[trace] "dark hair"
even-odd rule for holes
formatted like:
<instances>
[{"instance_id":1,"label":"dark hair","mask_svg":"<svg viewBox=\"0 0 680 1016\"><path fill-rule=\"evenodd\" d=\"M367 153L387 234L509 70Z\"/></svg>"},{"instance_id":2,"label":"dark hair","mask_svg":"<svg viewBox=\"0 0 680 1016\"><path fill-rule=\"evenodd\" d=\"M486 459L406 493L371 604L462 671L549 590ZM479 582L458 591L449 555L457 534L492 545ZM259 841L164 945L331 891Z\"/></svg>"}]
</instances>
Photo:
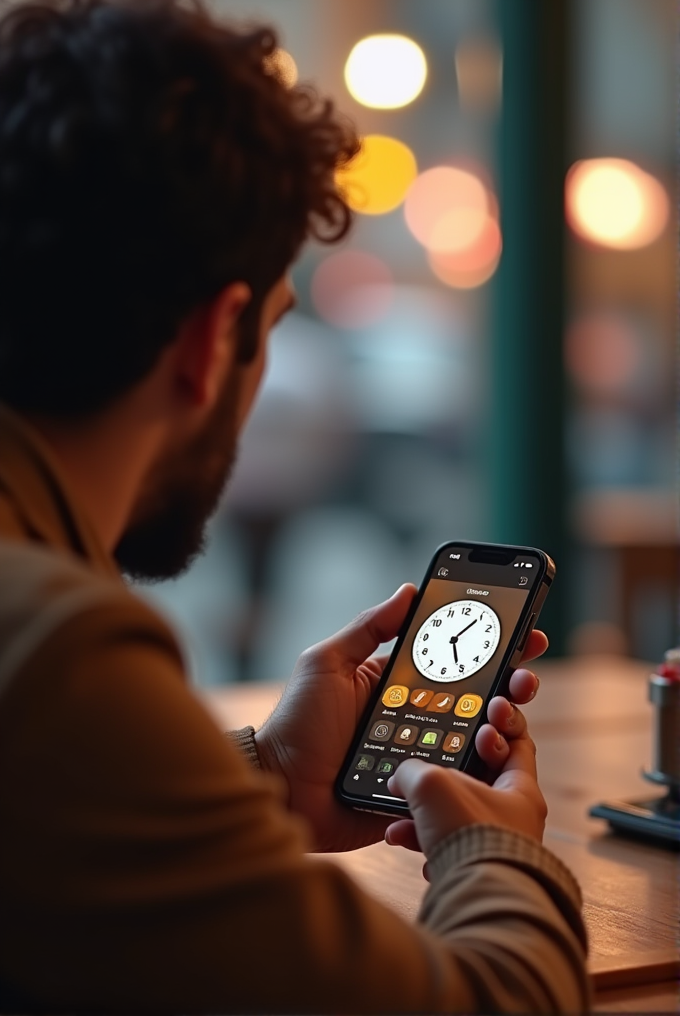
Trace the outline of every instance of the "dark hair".
<instances>
[{"instance_id":1,"label":"dark hair","mask_svg":"<svg viewBox=\"0 0 680 1016\"><path fill-rule=\"evenodd\" d=\"M21 411L79 417L103 408L150 372L164 346L173 341L182 318L234 281L247 281L255 296L247 312L242 360L252 356L259 311L265 294L290 265L307 236L331 242L346 235L351 215L335 184L335 173L359 148L353 127L310 87L284 85L272 60L278 41L269 27L239 31L220 24L199 3L176 0L53 0L13 5L0 20L0 398Z\"/></svg>"}]
</instances>

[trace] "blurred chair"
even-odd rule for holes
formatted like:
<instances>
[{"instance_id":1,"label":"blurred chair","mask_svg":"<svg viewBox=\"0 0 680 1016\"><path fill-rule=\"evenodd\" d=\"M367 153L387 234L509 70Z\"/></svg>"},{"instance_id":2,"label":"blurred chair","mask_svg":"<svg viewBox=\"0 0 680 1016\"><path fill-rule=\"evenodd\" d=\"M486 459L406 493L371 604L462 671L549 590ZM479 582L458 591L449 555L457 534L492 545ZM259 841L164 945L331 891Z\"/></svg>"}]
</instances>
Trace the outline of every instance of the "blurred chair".
<instances>
[{"instance_id":1,"label":"blurred chair","mask_svg":"<svg viewBox=\"0 0 680 1016\"><path fill-rule=\"evenodd\" d=\"M592 545L611 548L616 555L619 575L621 624L627 636L630 648L634 654L656 658L669 647L677 634L677 609L680 580L680 531L678 521L679 506L677 494L669 490L606 490L581 495L575 506L575 526L581 538ZM649 613L656 613L658 618L650 620ZM645 609L646 601L650 603L651 611ZM654 631L645 630L651 624Z\"/></svg>"}]
</instances>

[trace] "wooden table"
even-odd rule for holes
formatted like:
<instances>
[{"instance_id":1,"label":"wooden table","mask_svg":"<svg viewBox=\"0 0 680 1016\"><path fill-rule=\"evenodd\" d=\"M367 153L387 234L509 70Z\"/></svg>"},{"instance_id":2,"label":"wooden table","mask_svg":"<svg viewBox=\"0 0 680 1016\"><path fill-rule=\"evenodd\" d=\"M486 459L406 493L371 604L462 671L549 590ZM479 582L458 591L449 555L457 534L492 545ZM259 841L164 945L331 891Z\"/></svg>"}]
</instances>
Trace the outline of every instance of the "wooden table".
<instances>
[{"instance_id":1,"label":"wooden table","mask_svg":"<svg viewBox=\"0 0 680 1016\"><path fill-rule=\"evenodd\" d=\"M595 1012L680 1012L678 930L680 907L680 864L677 852L611 835L604 822L587 818L588 806L604 799L653 797L659 790L641 779L639 771L650 763L651 706L647 702L648 665L617 656L588 656L534 664L541 681L540 695L525 709L538 750L539 776L549 808L545 844L572 869L582 886L590 944L590 966L596 990ZM334 857L367 891L413 920L426 885L421 873L422 856L381 844ZM259 723L268 715L280 691L279 685L248 685L213 691L206 696L209 707L224 727Z\"/></svg>"}]
</instances>

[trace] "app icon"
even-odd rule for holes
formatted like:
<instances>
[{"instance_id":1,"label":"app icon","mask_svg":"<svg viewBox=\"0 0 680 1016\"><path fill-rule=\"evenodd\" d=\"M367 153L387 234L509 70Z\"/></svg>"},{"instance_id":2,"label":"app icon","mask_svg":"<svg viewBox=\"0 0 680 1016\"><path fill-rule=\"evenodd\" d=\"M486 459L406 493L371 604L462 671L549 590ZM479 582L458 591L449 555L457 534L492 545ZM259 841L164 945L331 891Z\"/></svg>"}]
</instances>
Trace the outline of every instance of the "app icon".
<instances>
[{"instance_id":1,"label":"app icon","mask_svg":"<svg viewBox=\"0 0 680 1016\"><path fill-rule=\"evenodd\" d=\"M385 706L395 708L400 706L407 701L409 693L409 688L401 685L392 685L386 689L382 697L382 701Z\"/></svg>"},{"instance_id":2,"label":"app icon","mask_svg":"<svg viewBox=\"0 0 680 1016\"><path fill-rule=\"evenodd\" d=\"M412 692L409 700L411 704L420 708L425 708L433 696L434 692L426 689L416 689Z\"/></svg>"},{"instance_id":3,"label":"app icon","mask_svg":"<svg viewBox=\"0 0 680 1016\"><path fill-rule=\"evenodd\" d=\"M443 752L448 753L456 753L460 751L464 745L466 739L465 735L453 732L446 736L442 748Z\"/></svg>"},{"instance_id":4,"label":"app icon","mask_svg":"<svg viewBox=\"0 0 680 1016\"><path fill-rule=\"evenodd\" d=\"M396 763L391 759L387 758L380 759L376 772L387 776L391 775L394 771L396 767Z\"/></svg>"},{"instance_id":5,"label":"app icon","mask_svg":"<svg viewBox=\"0 0 680 1016\"><path fill-rule=\"evenodd\" d=\"M374 724L369 735L369 739L383 741L387 741L390 737L395 728L395 724L391 722L381 720Z\"/></svg>"},{"instance_id":6,"label":"app icon","mask_svg":"<svg viewBox=\"0 0 680 1016\"><path fill-rule=\"evenodd\" d=\"M374 768L375 758L369 755L360 754L356 763L355 769L361 771L369 771Z\"/></svg>"},{"instance_id":7,"label":"app icon","mask_svg":"<svg viewBox=\"0 0 680 1016\"><path fill-rule=\"evenodd\" d=\"M418 735L420 727L412 725L406 724L399 727L394 738L394 743L409 745L414 743Z\"/></svg>"},{"instance_id":8,"label":"app icon","mask_svg":"<svg viewBox=\"0 0 680 1016\"><path fill-rule=\"evenodd\" d=\"M453 707L455 699L455 696L450 693L443 693L439 692L433 697L427 708L427 711L442 713L450 711Z\"/></svg>"},{"instance_id":9,"label":"app icon","mask_svg":"<svg viewBox=\"0 0 680 1016\"><path fill-rule=\"evenodd\" d=\"M432 749L437 748L443 734L442 730L427 729L422 734L418 742L419 745L423 747Z\"/></svg>"},{"instance_id":10,"label":"app icon","mask_svg":"<svg viewBox=\"0 0 680 1016\"><path fill-rule=\"evenodd\" d=\"M454 711L456 715L464 717L471 717L476 715L482 707L483 701L481 696L471 693L467 693L459 698Z\"/></svg>"}]
</instances>

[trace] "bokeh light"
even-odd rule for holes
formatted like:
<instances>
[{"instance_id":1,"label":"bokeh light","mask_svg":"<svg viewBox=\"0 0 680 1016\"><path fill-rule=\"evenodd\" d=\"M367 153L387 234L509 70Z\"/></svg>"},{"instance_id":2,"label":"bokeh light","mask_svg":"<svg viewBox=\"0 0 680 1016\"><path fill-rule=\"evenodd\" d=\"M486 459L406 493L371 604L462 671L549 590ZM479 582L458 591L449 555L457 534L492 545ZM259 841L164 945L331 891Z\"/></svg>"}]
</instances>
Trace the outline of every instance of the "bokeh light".
<instances>
[{"instance_id":1,"label":"bokeh light","mask_svg":"<svg viewBox=\"0 0 680 1016\"><path fill-rule=\"evenodd\" d=\"M402 203L410 186L417 175L417 164L414 154L406 144L392 137L373 134L363 138L361 151L348 166L337 173L337 182L351 208L359 213L377 215L391 211Z\"/></svg>"},{"instance_id":2,"label":"bokeh light","mask_svg":"<svg viewBox=\"0 0 680 1016\"><path fill-rule=\"evenodd\" d=\"M490 191L479 175L470 169L450 166L437 166L420 174L409 190L406 198L404 212L407 225L414 236L427 250L430 267L439 280L450 286L458 288L474 288L486 282L496 270L502 250L501 234L498 222L498 204L494 194Z\"/></svg>"},{"instance_id":3,"label":"bokeh light","mask_svg":"<svg viewBox=\"0 0 680 1016\"><path fill-rule=\"evenodd\" d=\"M502 242L501 233L497 220L491 215L487 215L483 228L473 243L463 249L455 251L428 251L428 261L433 272L439 280L452 287L462 289L470 289L479 287L489 280L496 271L502 251Z\"/></svg>"},{"instance_id":4,"label":"bokeh light","mask_svg":"<svg viewBox=\"0 0 680 1016\"><path fill-rule=\"evenodd\" d=\"M410 37L394 34L381 34L367 37L358 42L351 51L345 66L345 82L350 93L356 101L368 107L390 109L402 107L413 101L422 91L427 75L427 63L422 49Z\"/></svg>"},{"instance_id":5,"label":"bokeh light","mask_svg":"<svg viewBox=\"0 0 680 1016\"><path fill-rule=\"evenodd\" d=\"M611 313L590 314L575 321L567 331L565 343L565 362L570 375L581 388L595 395L608 396L620 394L630 387L641 368L641 350L634 330L629 321L619 315Z\"/></svg>"},{"instance_id":6,"label":"bokeh light","mask_svg":"<svg viewBox=\"0 0 680 1016\"><path fill-rule=\"evenodd\" d=\"M341 251L325 258L316 269L311 281L311 296L313 304L321 317L332 324L345 329L356 329L372 324L386 315L390 310L394 296L393 278L387 265L379 257L360 251Z\"/></svg>"},{"instance_id":7,"label":"bokeh light","mask_svg":"<svg viewBox=\"0 0 680 1016\"><path fill-rule=\"evenodd\" d=\"M288 88L292 88L297 83L298 77L298 69L295 60L289 52L281 48L277 48L265 61L266 68L269 73L277 76L282 83Z\"/></svg>"},{"instance_id":8,"label":"bokeh light","mask_svg":"<svg viewBox=\"0 0 680 1016\"><path fill-rule=\"evenodd\" d=\"M663 232L669 217L669 199L661 183L634 163L621 159L602 158L577 162L570 170L566 179L566 214L572 229L583 238L599 245L622 250L630 250L647 246Z\"/></svg>"},{"instance_id":9,"label":"bokeh light","mask_svg":"<svg viewBox=\"0 0 680 1016\"><path fill-rule=\"evenodd\" d=\"M428 170L420 174L409 190L406 199L404 211L407 225L417 240L430 251L443 252L459 251L476 243L483 231L491 209L486 187L476 175L460 168L440 166Z\"/></svg>"}]
</instances>

